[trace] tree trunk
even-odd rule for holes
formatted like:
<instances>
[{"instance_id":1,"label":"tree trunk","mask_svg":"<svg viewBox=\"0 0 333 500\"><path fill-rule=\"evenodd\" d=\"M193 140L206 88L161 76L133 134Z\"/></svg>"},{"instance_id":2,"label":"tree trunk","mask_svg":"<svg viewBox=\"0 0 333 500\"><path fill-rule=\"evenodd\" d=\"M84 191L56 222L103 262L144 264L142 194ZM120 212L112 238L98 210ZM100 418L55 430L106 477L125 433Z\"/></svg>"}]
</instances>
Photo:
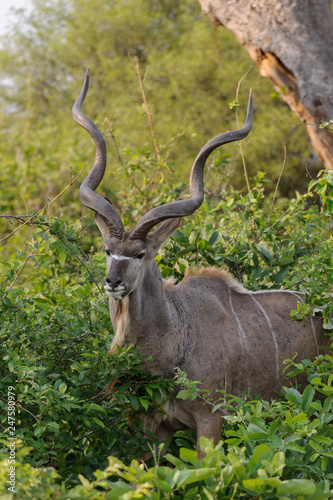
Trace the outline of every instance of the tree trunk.
<instances>
[{"instance_id":1,"label":"tree trunk","mask_svg":"<svg viewBox=\"0 0 333 500\"><path fill-rule=\"evenodd\" d=\"M332 0L199 0L203 11L213 22L224 26L235 35L259 67L260 74L270 80L290 107L302 120L305 124L315 150L327 169L333 169L333 133L327 128L318 128L322 123L332 121L330 128L333 128L333 26Z\"/></svg>"}]
</instances>

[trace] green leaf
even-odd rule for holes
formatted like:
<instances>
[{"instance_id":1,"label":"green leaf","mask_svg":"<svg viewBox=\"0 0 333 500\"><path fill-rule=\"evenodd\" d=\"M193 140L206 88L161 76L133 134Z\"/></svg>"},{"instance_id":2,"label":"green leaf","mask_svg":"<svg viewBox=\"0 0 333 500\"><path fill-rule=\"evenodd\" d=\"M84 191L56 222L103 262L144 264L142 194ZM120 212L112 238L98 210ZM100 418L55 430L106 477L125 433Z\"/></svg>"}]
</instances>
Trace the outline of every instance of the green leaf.
<instances>
[{"instance_id":1,"label":"green leaf","mask_svg":"<svg viewBox=\"0 0 333 500\"><path fill-rule=\"evenodd\" d=\"M256 478L254 479L247 479L243 480L243 486L247 489L254 493L260 494L260 493L264 492L265 488L265 483L263 479L261 478Z\"/></svg>"},{"instance_id":2,"label":"green leaf","mask_svg":"<svg viewBox=\"0 0 333 500\"><path fill-rule=\"evenodd\" d=\"M306 449L294 443L290 443L285 445L284 448L291 451L295 451L299 453L305 454L306 453Z\"/></svg>"},{"instance_id":3,"label":"green leaf","mask_svg":"<svg viewBox=\"0 0 333 500\"><path fill-rule=\"evenodd\" d=\"M257 248L263 257L265 257L265 259L268 263L269 262L272 260L272 257L270 253L267 248L263 245L257 245Z\"/></svg>"},{"instance_id":4,"label":"green leaf","mask_svg":"<svg viewBox=\"0 0 333 500\"><path fill-rule=\"evenodd\" d=\"M139 402L139 399L132 395L127 396L129 397L130 404L134 410L138 411L140 406Z\"/></svg>"},{"instance_id":5,"label":"green leaf","mask_svg":"<svg viewBox=\"0 0 333 500\"><path fill-rule=\"evenodd\" d=\"M297 416L296 414L294 418L293 416L293 423L304 423L304 424L308 423L309 420L306 414L304 413L299 413Z\"/></svg>"},{"instance_id":6,"label":"green leaf","mask_svg":"<svg viewBox=\"0 0 333 500\"><path fill-rule=\"evenodd\" d=\"M312 402L315 394L315 390L312 385L307 385L303 392L303 405L302 405L305 410L307 410Z\"/></svg>"},{"instance_id":7,"label":"green leaf","mask_svg":"<svg viewBox=\"0 0 333 500\"><path fill-rule=\"evenodd\" d=\"M277 488L278 494L287 494L287 495L291 494L312 495L316 489L316 485L312 481L305 479L293 479L287 480L282 482L280 486Z\"/></svg>"},{"instance_id":8,"label":"green leaf","mask_svg":"<svg viewBox=\"0 0 333 500\"><path fill-rule=\"evenodd\" d=\"M139 400L144 409L147 411L149 407L149 404L147 400L143 398L139 398Z\"/></svg>"},{"instance_id":9,"label":"green leaf","mask_svg":"<svg viewBox=\"0 0 333 500\"><path fill-rule=\"evenodd\" d=\"M333 213L333 199L327 199L326 201L326 205L328 212Z\"/></svg>"},{"instance_id":10,"label":"green leaf","mask_svg":"<svg viewBox=\"0 0 333 500\"><path fill-rule=\"evenodd\" d=\"M213 246L216 242L218 238L220 233L218 232L220 231L214 231L209 239L209 243Z\"/></svg>"},{"instance_id":11,"label":"green leaf","mask_svg":"<svg viewBox=\"0 0 333 500\"><path fill-rule=\"evenodd\" d=\"M123 482L123 486L112 486L112 490L107 493L107 497L105 497L109 500L117 500L127 493L133 492L133 488L129 485L125 485ZM132 497L127 497L130 498Z\"/></svg>"},{"instance_id":12,"label":"green leaf","mask_svg":"<svg viewBox=\"0 0 333 500\"><path fill-rule=\"evenodd\" d=\"M179 471L179 476L177 482L177 487L179 488L202 480L212 476L216 473L216 468L203 468L201 469L187 469Z\"/></svg>"},{"instance_id":13,"label":"green leaf","mask_svg":"<svg viewBox=\"0 0 333 500\"><path fill-rule=\"evenodd\" d=\"M285 465L285 453L282 451L280 451L275 453L272 460L272 464L274 472L274 474L283 469Z\"/></svg>"},{"instance_id":14,"label":"green leaf","mask_svg":"<svg viewBox=\"0 0 333 500\"><path fill-rule=\"evenodd\" d=\"M57 435L59 432L60 427L59 424L56 422L50 422L52 423L48 423L47 426L48 430L50 430L56 433Z\"/></svg>"},{"instance_id":15,"label":"green leaf","mask_svg":"<svg viewBox=\"0 0 333 500\"><path fill-rule=\"evenodd\" d=\"M264 459L267 460L272 457L273 453L273 451L265 444L260 444L254 448L253 453L249 461L248 465L250 469L252 469L256 470L256 466L259 466L260 462Z\"/></svg>"},{"instance_id":16,"label":"green leaf","mask_svg":"<svg viewBox=\"0 0 333 500\"><path fill-rule=\"evenodd\" d=\"M192 392L189 390L185 389L180 391L179 391L176 396L177 399L187 400L187 399L191 398Z\"/></svg>"},{"instance_id":17,"label":"green leaf","mask_svg":"<svg viewBox=\"0 0 333 500\"><path fill-rule=\"evenodd\" d=\"M65 287L67 283L67 281L65 277L62 277L59 282L59 283L61 287Z\"/></svg>"},{"instance_id":18,"label":"green leaf","mask_svg":"<svg viewBox=\"0 0 333 500\"><path fill-rule=\"evenodd\" d=\"M154 477L152 480L154 485L161 490L167 493L170 493L172 490L171 486L166 481L159 478L158 477Z\"/></svg>"},{"instance_id":19,"label":"green leaf","mask_svg":"<svg viewBox=\"0 0 333 500\"><path fill-rule=\"evenodd\" d=\"M159 466L156 470L156 471L158 478L163 480L164 481L169 485L171 489L174 488L179 476L179 470L177 469L171 469L168 467Z\"/></svg>"},{"instance_id":20,"label":"green leaf","mask_svg":"<svg viewBox=\"0 0 333 500\"><path fill-rule=\"evenodd\" d=\"M34 429L34 436L38 437L39 436L45 432L46 427L41 425L40 425Z\"/></svg>"},{"instance_id":21,"label":"green leaf","mask_svg":"<svg viewBox=\"0 0 333 500\"><path fill-rule=\"evenodd\" d=\"M290 264L294 262L294 257L289 257L285 256L281 258L280 257L279 262L278 260L279 266L285 266Z\"/></svg>"},{"instance_id":22,"label":"green leaf","mask_svg":"<svg viewBox=\"0 0 333 500\"><path fill-rule=\"evenodd\" d=\"M180 449L180 453L179 455L181 460L190 462L192 464L196 466L197 466L200 464L200 460L198 458L198 453L194 450L193 450L186 448L182 448Z\"/></svg>"},{"instance_id":23,"label":"green leaf","mask_svg":"<svg viewBox=\"0 0 333 500\"><path fill-rule=\"evenodd\" d=\"M166 454L165 457L165 459L178 469L181 470L186 469L188 468L188 464L187 464L178 458L170 454Z\"/></svg>"},{"instance_id":24,"label":"green leaf","mask_svg":"<svg viewBox=\"0 0 333 500\"><path fill-rule=\"evenodd\" d=\"M302 395L296 389L292 388L286 388L286 394L285 396L290 402L300 404L301 406L302 402Z\"/></svg>"},{"instance_id":25,"label":"green leaf","mask_svg":"<svg viewBox=\"0 0 333 500\"><path fill-rule=\"evenodd\" d=\"M64 382L61 382L58 389L59 393L60 394L64 394L66 392L67 386Z\"/></svg>"},{"instance_id":26,"label":"green leaf","mask_svg":"<svg viewBox=\"0 0 333 500\"><path fill-rule=\"evenodd\" d=\"M103 422L99 419L97 417L93 417L92 420L98 425L103 428L105 428L105 426Z\"/></svg>"},{"instance_id":27,"label":"green leaf","mask_svg":"<svg viewBox=\"0 0 333 500\"><path fill-rule=\"evenodd\" d=\"M227 486L232 480L235 474L234 469L234 467L230 465L228 465L224 467L221 472L221 477L224 485Z\"/></svg>"},{"instance_id":28,"label":"green leaf","mask_svg":"<svg viewBox=\"0 0 333 500\"><path fill-rule=\"evenodd\" d=\"M321 454L325 452L324 448L313 440L314 439L310 439L309 443L310 445L317 453Z\"/></svg>"},{"instance_id":29,"label":"green leaf","mask_svg":"<svg viewBox=\"0 0 333 500\"><path fill-rule=\"evenodd\" d=\"M66 257L67 257L66 253L62 248L59 252L59 263L62 264L66 261Z\"/></svg>"},{"instance_id":30,"label":"green leaf","mask_svg":"<svg viewBox=\"0 0 333 500\"><path fill-rule=\"evenodd\" d=\"M4 298L3 296L3 301L8 307L12 307L13 306L13 302L6 296Z\"/></svg>"}]
</instances>

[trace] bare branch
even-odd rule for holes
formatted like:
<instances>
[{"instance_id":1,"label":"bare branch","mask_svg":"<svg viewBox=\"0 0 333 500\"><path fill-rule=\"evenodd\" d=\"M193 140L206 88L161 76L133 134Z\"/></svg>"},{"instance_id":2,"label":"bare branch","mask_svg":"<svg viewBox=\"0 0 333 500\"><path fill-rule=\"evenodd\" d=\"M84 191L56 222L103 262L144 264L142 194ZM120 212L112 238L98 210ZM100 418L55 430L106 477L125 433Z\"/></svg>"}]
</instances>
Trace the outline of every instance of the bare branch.
<instances>
[{"instance_id":1,"label":"bare branch","mask_svg":"<svg viewBox=\"0 0 333 500\"><path fill-rule=\"evenodd\" d=\"M15 277L13 281L9 287L9 291L13 286L17 280L19 276L23 270L30 259L35 253L37 249L36 246L28 256L20 268ZM41 240L42 242L45 238L47 233L45 233L42 238Z\"/></svg>"},{"instance_id":2,"label":"bare branch","mask_svg":"<svg viewBox=\"0 0 333 500\"><path fill-rule=\"evenodd\" d=\"M282 175L286 161L286 146L284 146L284 158L282 166L277 182L274 193L272 202L271 211L273 210L273 206L274 206L277 193L278 188Z\"/></svg>"},{"instance_id":3,"label":"bare branch","mask_svg":"<svg viewBox=\"0 0 333 500\"><path fill-rule=\"evenodd\" d=\"M247 185L248 193L250 193L250 186L248 178L247 170L246 165L245 158L241 141L239 141L238 144L240 149L243 167L245 179ZM238 101L238 99L240 87L246 77L253 67L251 65L247 72L243 75L241 79L239 80L236 92L236 104ZM236 116L237 126L239 129L239 119L237 110L237 106L236 109Z\"/></svg>"},{"instance_id":4,"label":"bare branch","mask_svg":"<svg viewBox=\"0 0 333 500\"><path fill-rule=\"evenodd\" d=\"M27 225L29 225L34 218L36 217L54 202L65 192L72 186L81 175L85 169L83 169L77 176L72 179L68 185L55 197L42 208L39 210L21 225L9 234L4 237L0 240L0 243L4 241L20 230Z\"/></svg>"},{"instance_id":5,"label":"bare branch","mask_svg":"<svg viewBox=\"0 0 333 500\"><path fill-rule=\"evenodd\" d=\"M136 71L139 83L143 101L145 109L147 116L148 122L156 153L159 164L162 160L157 140L153 126L151 116L151 112L150 112L144 86L144 81L146 77L146 72L143 80L140 73L139 58L136 56L133 64ZM162 177L163 179L163 175L161 172Z\"/></svg>"}]
</instances>

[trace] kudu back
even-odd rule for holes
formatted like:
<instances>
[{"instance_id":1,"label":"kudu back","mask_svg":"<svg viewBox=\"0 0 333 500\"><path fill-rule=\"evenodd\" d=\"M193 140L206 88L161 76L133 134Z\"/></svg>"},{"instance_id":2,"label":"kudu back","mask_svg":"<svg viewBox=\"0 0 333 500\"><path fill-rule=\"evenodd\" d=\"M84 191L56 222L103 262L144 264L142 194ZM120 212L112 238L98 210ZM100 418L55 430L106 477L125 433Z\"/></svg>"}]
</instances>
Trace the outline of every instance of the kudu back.
<instances>
[{"instance_id":1,"label":"kudu back","mask_svg":"<svg viewBox=\"0 0 333 500\"><path fill-rule=\"evenodd\" d=\"M190 198L156 207L146 213L131 231L125 231L122 221L111 202L95 192L102 180L106 165L106 147L102 134L93 122L80 111L88 90L89 76L88 71L81 93L73 107L73 119L87 130L94 140L96 148L95 162L89 174L80 187L80 194L83 204L94 211L97 224L104 240L107 263L105 290L108 295L111 319L115 334L110 352L116 352L116 346L134 345L142 357L153 356L153 361L147 362L144 367L149 373L167 378L173 378L175 366L185 371L190 379L201 381L203 388L210 390L213 396L216 389L224 389L230 394L245 395L250 387L252 396L259 395L265 400L276 399L282 386L287 384L283 373L283 361L298 353L298 359L313 359L324 349L328 350L331 342L322 328L321 320L315 317L299 323L291 319L290 312L304 297L302 293L289 291L276 291L248 292L225 271L215 268L202 269L189 274L177 286L164 282L155 260L158 249L179 225L181 218L194 213L204 200L203 171L206 160L213 150L224 144L245 138L252 128L252 98L250 94L245 124L241 129L222 134L209 141L200 151L192 167L190 178ZM170 440L175 431L183 429L196 429L198 440L202 435L219 442L222 424L221 412L211 413L211 408L198 400L179 400L174 396L164 407L167 414L157 413L147 419L146 428L156 433L159 440ZM158 229L151 231L159 223Z\"/></svg>"}]
</instances>

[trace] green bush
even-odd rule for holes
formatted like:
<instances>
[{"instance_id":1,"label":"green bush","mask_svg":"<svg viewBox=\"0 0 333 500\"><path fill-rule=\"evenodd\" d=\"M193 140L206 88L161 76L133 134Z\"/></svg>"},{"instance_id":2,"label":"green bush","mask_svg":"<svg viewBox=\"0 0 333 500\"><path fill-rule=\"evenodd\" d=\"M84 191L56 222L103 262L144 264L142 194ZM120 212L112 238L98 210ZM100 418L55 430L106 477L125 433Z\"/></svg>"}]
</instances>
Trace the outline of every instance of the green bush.
<instances>
[{"instance_id":1,"label":"green bush","mask_svg":"<svg viewBox=\"0 0 333 500\"><path fill-rule=\"evenodd\" d=\"M100 256L93 262L84 258L73 231L58 220L49 224L49 233L45 232L45 221L38 221L41 228L35 235L33 269L30 283L18 271L22 266L21 261L4 266L9 268L1 293L1 357L3 361L0 372L1 408L6 410L6 396L8 385L16 388L17 410L16 436L33 451L27 459L35 467L55 466L63 480L76 482L78 472L90 475L93 470L107 463L107 458L111 451L120 458L136 457L141 454L145 440L140 415L161 402L160 390L168 394L169 381L160 381L142 373L136 350L122 350L116 355L108 355L112 332L106 301L99 286ZM1 420L4 431L0 436L6 438L6 411L3 410ZM114 396L110 395L107 387L114 380ZM5 282L15 284L6 288ZM132 423L126 425L128 418Z\"/></svg>"},{"instance_id":2,"label":"green bush","mask_svg":"<svg viewBox=\"0 0 333 500\"><path fill-rule=\"evenodd\" d=\"M35 220L33 237L28 242L28 256L20 249L8 262L2 262L1 311L1 352L0 389L2 456L0 492L9 498L122 498L276 498L319 499L332 497L333 471L332 436L332 356L320 356L313 362L306 360L296 364L289 360L294 375L306 371L309 383L303 393L287 388L283 398L271 404L259 400L249 401L222 393L220 400L211 401L196 382L188 381L183 373L178 379L184 386L181 397L202 397L216 412L223 406L228 413L220 444L215 449L208 440L202 439L202 446L207 455L202 461L197 458L191 433L177 433L173 449L181 448L179 457L168 454L166 458L175 467L139 464L136 460L152 441L143 436L142 416L153 408L157 408L172 388L172 382L151 377L141 371L137 353L132 349L121 349L114 355L107 354L112 338L112 330L101 283L104 272L104 257L95 250L97 245L89 220L85 234L78 222L69 223L39 215ZM274 201L263 193L264 175L258 175L248 196L227 189L221 198L219 194L208 196L199 212L188 219L159 253L157 259L163 276L181 279L189 266L210 265L225 266L251 290L287 287L305 291L307 300L323 315L326 329L332 328L333 248L331 230L333 183L332 173L326 172L310 184L310 192L320 197L321 203L305 208L306 198ZM15 387L16 417L16 492L12 494L7 485L8 454L7 387ZM129 196L124 218L127 225L146 211L146 195L134 187ZM176 197L171 187L157 183L151 203L156 204ZM293 314L298 320L311 310L300 306Z\"/></svg>"}]
</instances>

